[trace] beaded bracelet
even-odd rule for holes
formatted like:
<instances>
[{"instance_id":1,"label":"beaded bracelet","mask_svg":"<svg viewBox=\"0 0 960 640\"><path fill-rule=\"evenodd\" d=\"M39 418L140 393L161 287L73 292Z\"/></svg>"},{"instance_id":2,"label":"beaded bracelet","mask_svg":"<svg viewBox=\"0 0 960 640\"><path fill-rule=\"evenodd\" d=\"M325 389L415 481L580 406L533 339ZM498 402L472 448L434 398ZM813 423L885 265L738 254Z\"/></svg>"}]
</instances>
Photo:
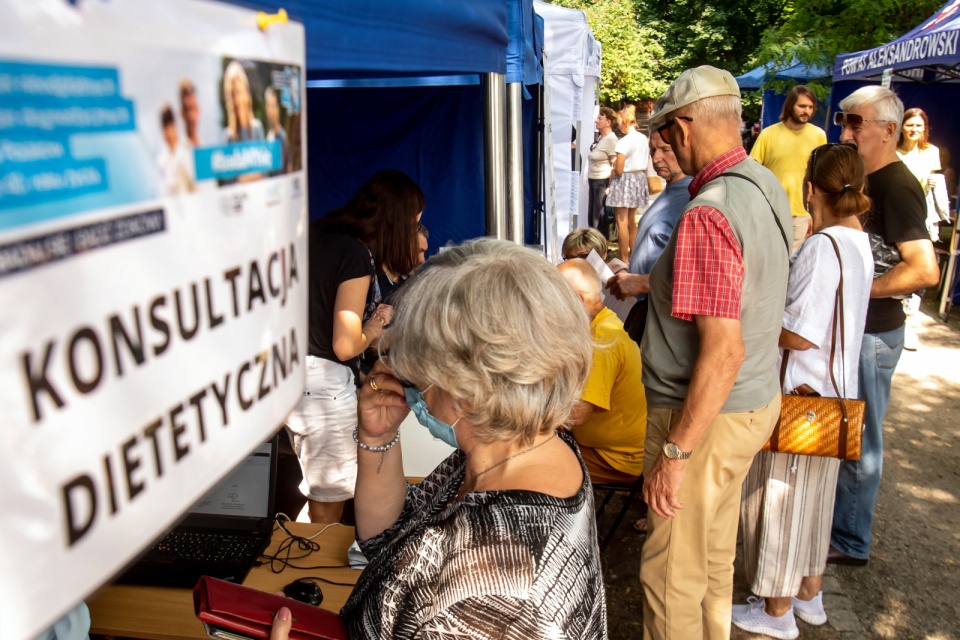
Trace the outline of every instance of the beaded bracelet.
<instances>
[{"instance_id":1,"label":"beaded bracelet","mask_svg":"<svg viewBox=\"0 0 960 640\"><path fill-rule=\"evenodd\" d=\"M384 445L374 446L367 445L361 442L359 438L358 428L355 428L352 434L354 440L360 449L381 454L380 462L379 462L376 473L379 474L387 451L395 446L399 442L400 436L399 428L394 439L390 442Z\"/></svg>"},{"instance_id":2,"label":"beaded bracelet","mask_svg":"<svg viewBox=\"0 0 960 640\"><path fill-rule=\"evenodd\" d=\"M398 442L400 438L400 433L399 428L394 439L390 442L384 445L372 446L367 445L360 441L359 437L358 428L354 428L352 435L353 439L360 448L364 450L376 453L383 453L394 447Z\"/></svg>"}]
</instances>

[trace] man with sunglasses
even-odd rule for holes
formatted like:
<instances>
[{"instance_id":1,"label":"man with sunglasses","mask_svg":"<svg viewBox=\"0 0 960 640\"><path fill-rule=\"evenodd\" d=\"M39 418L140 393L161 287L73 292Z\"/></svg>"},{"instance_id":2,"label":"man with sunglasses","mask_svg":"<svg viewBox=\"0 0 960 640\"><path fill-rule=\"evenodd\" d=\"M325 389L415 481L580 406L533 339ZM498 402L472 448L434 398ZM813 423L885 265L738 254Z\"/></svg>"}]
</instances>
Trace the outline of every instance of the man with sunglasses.
<instances>
[{"instance_id":1,"label":"man with sunglasses","mask_svg":"<svg viewBox=\"0 0 960 640\"><path fill-rule=\"evenodd\" d=\"M896 153L904 107L894 92L879 86L869 86L858 90L839 103L841 111L835 114L834 124L842 127L840 141L856 144L867 173L867 193L873 202L864 229L888 246L896 246L901 261L887 271L874 276L859 364L860 397L866 402L861 460L842 462L839 474L828 563L864 565L869 557L872 521L879 490L882 468L882 427L890 395L893 375L903 348L905 317L900 297L939 283L939 272L933 247L925 227L926 207L923 192L917 180ZM871 241L877 262L879 244Z\"/></svg>"},{"instance_id":2,"label":"man with sunglasses","mask_svg":"<svg viewBox=\"0 0 960 640\"><path fill-rule=\"evenodd\" d=\"M644 636L647 640L665 638L730 638L731 596L741 484L756 453L770 436L780 411L780 392L776 369L777 345L785 302L790 244L785 230L792 228L789 201L773 173L747 156L740 139L741 106L739 88L730 73L708 66L685 70L658 101L650 126L671 148L683 173L694 177L688 188L691 196L668 243L650 273L649 313L642 343L643 375L648 411L644 467L644 496L649 506L647 538L643 547L640 578L644 588Z\"/></svg>"},{"instance_id":3,"label":"man with sunglasses","mask_svg":"<svg viewBox=\"0 0 960 640\"><path fill-rule=\"evenodd\" d=\"M784 188L790 203L793 226L792 252L796 252L808 234L811 218L804 207L802 187L807 160L813 149L827 142L825 131L809 122L817 107L817 98L813 91L804 85L797 85L791 89L786 98L780 118L780 122L762 130L750 152L751 156L774 173Z\"/></svg>"}]
</instances>

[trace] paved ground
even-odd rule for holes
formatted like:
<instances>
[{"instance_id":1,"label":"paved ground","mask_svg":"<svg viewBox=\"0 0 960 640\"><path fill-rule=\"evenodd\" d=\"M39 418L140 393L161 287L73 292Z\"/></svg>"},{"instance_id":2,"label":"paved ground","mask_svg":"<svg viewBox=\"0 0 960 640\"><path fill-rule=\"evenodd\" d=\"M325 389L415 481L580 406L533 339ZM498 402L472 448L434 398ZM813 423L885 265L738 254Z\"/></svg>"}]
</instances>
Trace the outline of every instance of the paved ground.
<instances>
[{"instance_id":1,"label":"paved ground","mask_svg":"<svg viewBox=\"0 0 960 640\"><path fill-rule=\"evenodd\" d=\"M898 367L885 426L885 460L884 475L874 528L875 540L869 565L862 568L828 566L824 582L825 605L829 618L827 625L815 628L799 621L801 639L815 640L960 640L960 570L960 359L960 310L955 310L948 324L938 321L934 303L931 299L916 322L922 345L917 352L905 351ZM627 521L606 551L608 602L611 640L642 638L642 596L638 578L641 537L631 531ZM736 569L735 600L742 603L749 594L741 568ZM733 630L732 640L752 640L766 638Z\"/></svg>"}]
</instances>

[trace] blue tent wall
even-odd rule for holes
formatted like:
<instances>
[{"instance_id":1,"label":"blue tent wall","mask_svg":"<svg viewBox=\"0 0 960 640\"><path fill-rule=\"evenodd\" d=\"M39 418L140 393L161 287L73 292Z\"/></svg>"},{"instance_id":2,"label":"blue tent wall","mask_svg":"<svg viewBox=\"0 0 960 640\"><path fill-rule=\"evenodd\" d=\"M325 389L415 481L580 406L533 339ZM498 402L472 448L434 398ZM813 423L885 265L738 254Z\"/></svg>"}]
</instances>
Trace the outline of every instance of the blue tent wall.
<instances>
[{"instance_id":1,"label":"blue tent wall","mask_svg":"<svg viewBox=\"0 0 960 640\"><path fill-rule=\"evenodd\" d=\"M419 182L428 200L423 220L431 232L431 251L447 242L480 236L486 233L483 143L483 97L479 84L480 73L504 72L508 82L542 83L540 56L543 39L542 21L536 22L531 0L421 0L401 3L394 0L257 1L241 0L237 3L269 12L284 7L292 19L303 21L306 28L308 79L326 86L308 88L308 158L311 220L344 203L367 177L381 168L399 168ZM535 210L533 147L536 137L535 100L525 100L522 113L524 130L525 222L528 242L532 242Z\"/></svg>"},{"instance_id":2,"label":"blue tent wall","mask_svg":"<svg viewBox=\"0 0 960 640\"><path fill-rule=\"evenodd\" d=\"M311 166L309 181L310 218L315 219L347 201L364 180L379 169L394 168L405 172L420 184L427 198L423 221L431 233L431 251L451 239L458 240L485 235L485 211L483 166L482 93L479 85L463 86L370 88L310 89L308 93L308 155Z\"/></svg>"},{"instance_id":3,"label":"blue tent wall","mask_svg":"<svg viewBox=\"0 0 960 640\"><path fill-rule=\"evenodd\" d=\"M410 175L423 189L427 201L422 221L430 231L430 253L447 243L485 235L485 197L483 168L482 93L479 85L420 87L309 89L308 94L308 156L312 165L323 169L311 170L309 177L310 218L315 219L346 202L365 178L381 168L396 168ZM523 103L524 208L527 243L541 242L534 233L538 218L539 194L534 192L539 86L532 85L527 88L532 97Z\"/></svg>"}]
</instances>

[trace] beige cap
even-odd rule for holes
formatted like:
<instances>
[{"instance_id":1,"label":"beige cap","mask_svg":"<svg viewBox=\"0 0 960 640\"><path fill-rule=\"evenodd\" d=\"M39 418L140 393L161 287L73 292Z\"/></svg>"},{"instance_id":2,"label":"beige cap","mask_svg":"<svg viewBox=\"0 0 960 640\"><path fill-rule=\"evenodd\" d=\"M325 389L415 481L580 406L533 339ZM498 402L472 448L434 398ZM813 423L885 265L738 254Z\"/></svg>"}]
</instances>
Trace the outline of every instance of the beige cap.
<instances>
[{"instance_id":1,"label":"beige cap","mask_svg":"<svg viewBox=\"0 0 960 640\"><path fill-rule=\"evenodd\" d=\"M651 130L665 122L669 113L700 100L709 97L730 95L740 97L741 95L738 85L730 72L705 65L696 68L688 69L681 74L655 103L654 112L650 120Z\"/></svg>"}]
</instances>

